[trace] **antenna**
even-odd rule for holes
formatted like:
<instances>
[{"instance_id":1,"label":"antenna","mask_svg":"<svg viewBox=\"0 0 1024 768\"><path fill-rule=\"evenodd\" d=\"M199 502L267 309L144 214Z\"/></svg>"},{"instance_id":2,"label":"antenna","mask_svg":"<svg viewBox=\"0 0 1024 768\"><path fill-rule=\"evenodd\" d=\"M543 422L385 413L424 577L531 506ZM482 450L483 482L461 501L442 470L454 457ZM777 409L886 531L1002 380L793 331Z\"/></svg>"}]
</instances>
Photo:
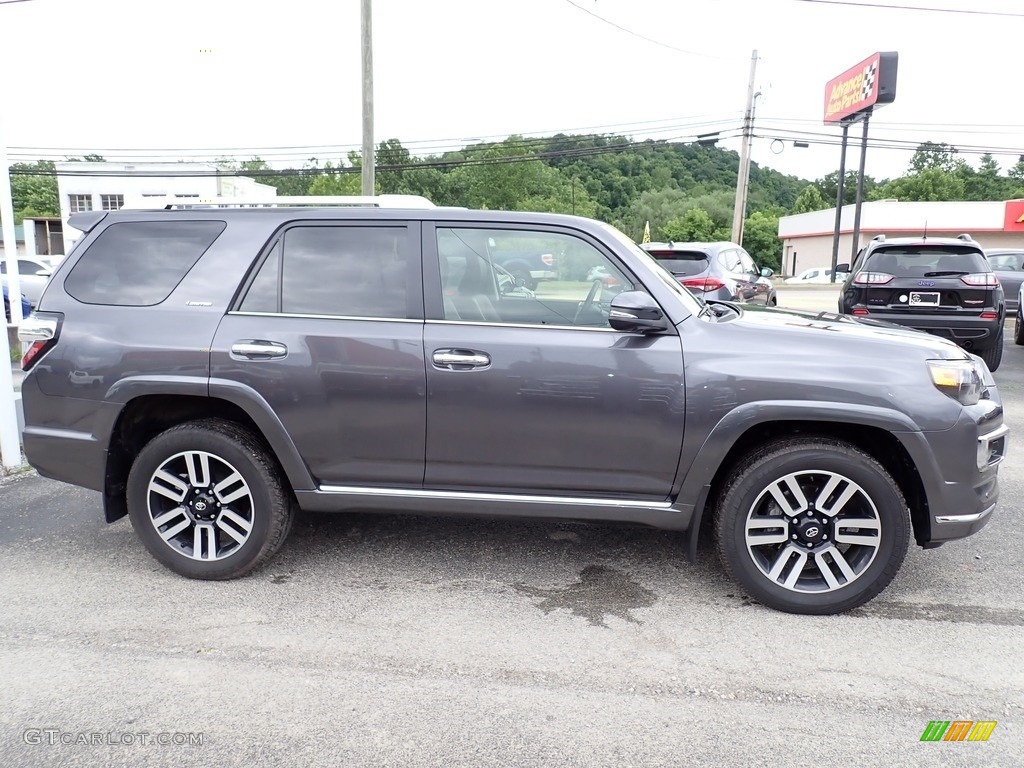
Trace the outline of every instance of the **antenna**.
<instances>
[{"instance_id":1,"label":"antenna","mask_svg":"<svg viewBox=\"0 0 1024 768\"><path fill-rule=\"evenodd\" d=\"M923 239L925 240L927 239L928 231L928 227L927 220L925 221Z\"/></svg>"}]
</instances>

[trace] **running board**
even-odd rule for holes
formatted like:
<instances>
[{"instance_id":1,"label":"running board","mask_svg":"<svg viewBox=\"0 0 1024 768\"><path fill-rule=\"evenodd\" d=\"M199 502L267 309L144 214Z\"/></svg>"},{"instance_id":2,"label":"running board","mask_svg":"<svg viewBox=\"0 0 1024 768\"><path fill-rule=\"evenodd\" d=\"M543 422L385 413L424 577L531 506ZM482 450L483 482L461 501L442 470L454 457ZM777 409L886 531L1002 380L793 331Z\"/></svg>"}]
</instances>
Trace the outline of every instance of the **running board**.
<instances>
[{"instance_id":1,"label":"running board","mask_svg":"<svg viewBox=\"0 0 1024 768\"><path fill-rule=\"evenodd\" d=\"M554 496L351 486L324 485L317 491L295 491L301 509L312 511L370 511L490 517L506 517L627 522L672 530L687 530L692 516L692 506L675 506L669 501L645 501L573 496Z\"/></svg>"}]
</instances>

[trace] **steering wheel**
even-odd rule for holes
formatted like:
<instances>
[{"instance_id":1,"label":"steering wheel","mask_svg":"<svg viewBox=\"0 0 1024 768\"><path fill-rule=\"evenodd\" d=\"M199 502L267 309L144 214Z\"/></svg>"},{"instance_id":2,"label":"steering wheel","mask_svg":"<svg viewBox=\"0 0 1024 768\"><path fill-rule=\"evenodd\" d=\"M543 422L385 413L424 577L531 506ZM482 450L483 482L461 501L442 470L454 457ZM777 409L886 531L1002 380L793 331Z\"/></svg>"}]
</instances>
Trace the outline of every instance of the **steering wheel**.
<instances>
[{"instance_id":1,"label":"steering wheel","mask_svg":"<svg viewBox=\"0 0 1024 768\"><path fill-rule=\"evenodd\" d=\"M579 306L573 319L573 325L578 324L579 318L595 304L595 299L602 286L602 279L595 279L585 299Z\"/></svg>"}]
</instances>

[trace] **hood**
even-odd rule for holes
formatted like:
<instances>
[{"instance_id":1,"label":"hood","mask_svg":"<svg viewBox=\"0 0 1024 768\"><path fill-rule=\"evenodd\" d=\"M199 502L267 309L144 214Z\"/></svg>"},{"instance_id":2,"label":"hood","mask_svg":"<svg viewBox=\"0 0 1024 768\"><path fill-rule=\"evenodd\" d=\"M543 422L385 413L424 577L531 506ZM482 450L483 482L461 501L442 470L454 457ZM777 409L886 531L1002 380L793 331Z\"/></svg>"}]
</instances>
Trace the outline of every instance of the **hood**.
<instances>
[{"instance_id":1,"label":"hood","mask_svg":"<svg viewBox=\"0 0 1024 768\"><path fill-rule=\"evenodd\" d=\"M931 357L942 359L969 359L970 355L951 341L927 333L888 322L833 313L782 309L743 305L740 317L726 322L749 328L752 332L760 329L765 331L776 330L783 333L791 333L795 337L803 336L805 341L813 343L811 339L824 339L827 335L829 344L841 349L841 345L882 344L916 348Z\"/></svg>"}]
</instances>

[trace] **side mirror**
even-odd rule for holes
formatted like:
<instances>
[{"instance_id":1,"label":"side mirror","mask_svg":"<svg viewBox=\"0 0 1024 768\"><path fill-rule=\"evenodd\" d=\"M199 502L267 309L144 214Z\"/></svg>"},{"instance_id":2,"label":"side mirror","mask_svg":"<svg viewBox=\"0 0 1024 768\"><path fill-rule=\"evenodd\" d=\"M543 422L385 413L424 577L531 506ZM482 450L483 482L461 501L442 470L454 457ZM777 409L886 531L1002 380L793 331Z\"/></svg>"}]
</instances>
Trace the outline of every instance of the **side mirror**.
<instances>
[{"instance_id":1,"label":"side mirror","mask_svg":"<svg viewBox=\"0 0 1024 768\"><path fill-rule=\"evenodd\" d=\"M836 265L835 272L838 273L846 273L850 272L850 263L841 263Z\"/></svg>"},{"instance_id":2,"label":"side mirror","mask_svg":"<svg viewBox=\"0 0 1024 768\"><path fill-rule=\"evenodd\" d=\"M616 330L632 333L647 333L669 329L669 322L664 313L652 297L644 291L625 291L615 296L610 303L609 324Z\"/></svg>"},{"instance_id":3,"label":"side mirror","mask_svg":"<svg viewBox=\"0 0 1024 768\"><path fill-rule=\"evenodd\" d=\"M760 270L761 276L765 278L770 278L774 275L774 271L769 268L765 267Z\"/></svg>"}]
</instances>

